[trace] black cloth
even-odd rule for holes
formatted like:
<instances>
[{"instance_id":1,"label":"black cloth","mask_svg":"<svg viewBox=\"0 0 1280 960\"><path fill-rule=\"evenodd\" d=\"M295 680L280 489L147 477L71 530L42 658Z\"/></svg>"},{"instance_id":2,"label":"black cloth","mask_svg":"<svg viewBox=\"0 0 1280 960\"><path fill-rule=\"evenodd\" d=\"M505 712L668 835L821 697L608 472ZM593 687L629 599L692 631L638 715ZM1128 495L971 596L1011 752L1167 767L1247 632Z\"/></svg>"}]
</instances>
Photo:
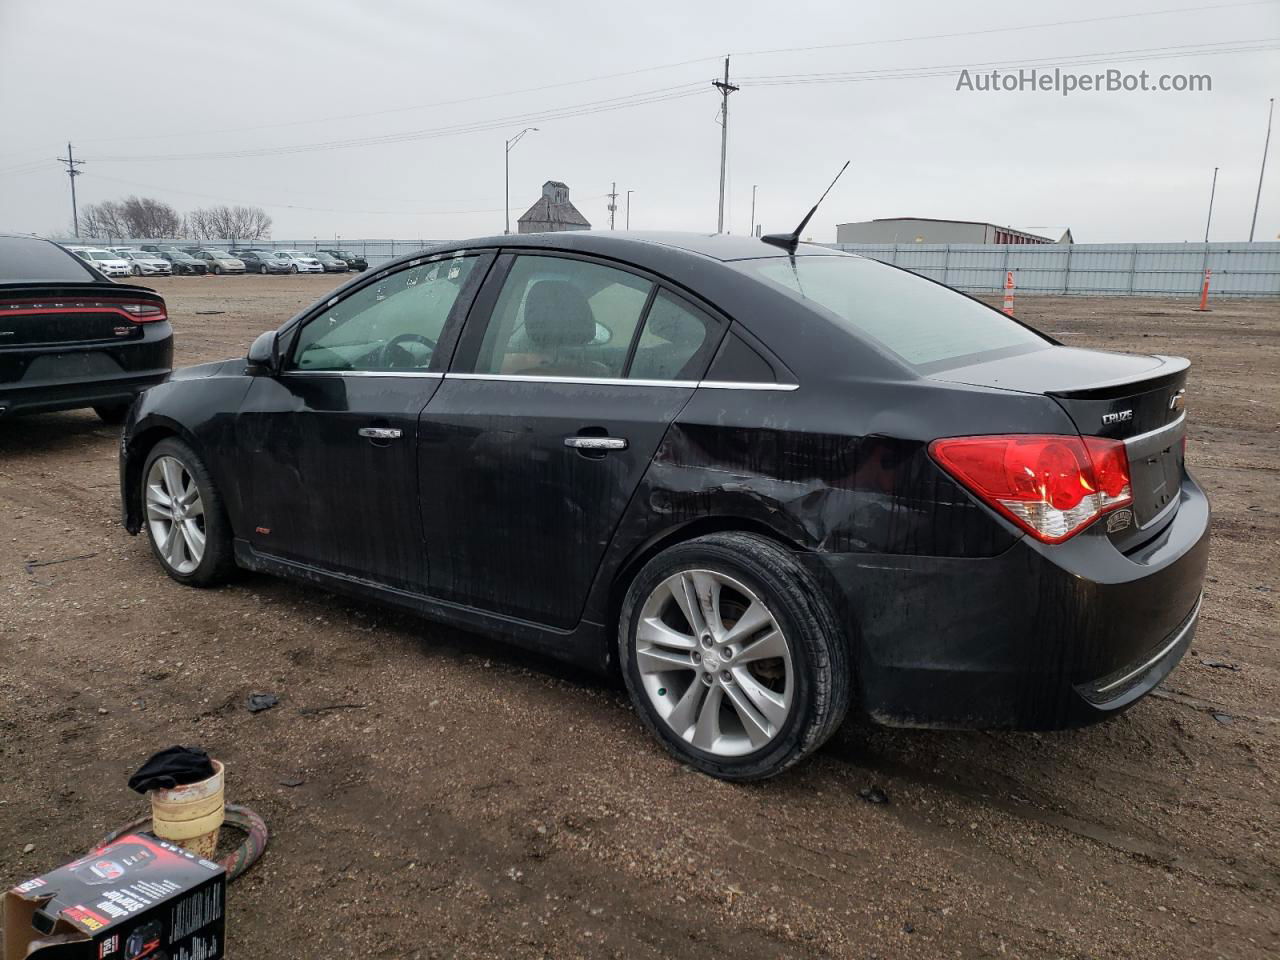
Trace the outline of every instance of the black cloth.
<instances>
[{"instance_id":1,"label":"black cloth","mask_svg":"<svg viewBox=\"0 0 1280 960\"><path fill-rule=\"evenodd\" d=\"M198 782L212 777L216 771L207 753L202 749L175 745L152 756L129 778L128 785L132 790L141 793L156 789L166 789Z\"/></svg>"}]
</instances>

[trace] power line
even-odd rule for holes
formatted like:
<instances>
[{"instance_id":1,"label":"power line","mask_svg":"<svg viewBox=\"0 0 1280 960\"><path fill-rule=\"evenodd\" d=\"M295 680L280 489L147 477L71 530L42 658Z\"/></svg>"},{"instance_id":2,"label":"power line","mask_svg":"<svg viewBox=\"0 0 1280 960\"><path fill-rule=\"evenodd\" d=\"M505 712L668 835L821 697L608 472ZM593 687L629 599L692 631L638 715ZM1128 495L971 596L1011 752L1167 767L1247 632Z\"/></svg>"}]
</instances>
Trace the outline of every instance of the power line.
<instances>
[{"instance_id":1,"label":"power line","mask_svg":"<svg viewBox=\"0 0 1280 960\"><path fill-rule=\"evenodd\" d=\"M166 161L204 159L238 159L287 155L295 153L415 141L477 132L524 123L531 123L570 118L677 99L699 94L705 89L700 81L544 110L446 126L366 137L250 149L198 152L182 154L108 155L96 158L101 161Z\"/></svg>"},{"instance_id":2,"label":"power line","mask_svg":"<svg viewBox=\"0 0 1280 960\"><path fill-rule=\"evenodd\" d=\"M696 96L705 88L699 82L666 87L544 110L446 126L365 137L248 149L196 152L181 154L106 155L95 158L100 162L140 162L237 159L248 159L434 139L487 131L511 125L543 123ZM1236 40L1205 44L1159 47L1066 56L972 63L937 64L869 71L823 74L784 74L741 77L740 81L760 86L857 81L879 79L910 79L942 75L964 68L1023 67L1047 64L1068 65L1098 64L1118 61L1137 62L1147 60L1265 51L1280 38L1266 38L1262 40Z\"/></svg>"},{"instance_id":3,"label":"power line","mask_svg":"<svg viewBox=\"0 0 1280 960\"><path fill-rule=\"evenodd\" d=\"M1238 2L1175 8L1084 18L964 31L844 42L740 52L740 56L760 56L799 52L932 40L960 38L1026 30L1089 24L1111 21L1251 6L1268 5L1276 0L1243 0Z\"/></svg>"},{"instance_id":4,"label":"power line","mask_svg":"<svg viewBox=\"0 0 1280 960\"><path fill-rule=\"evenodd\" d=\"M739 80L757 86L773 86L817 83L907 79L947 75L961 69L1022 68L1046 66L1080 66L1119 62L1134 62L1269 51L1280 41L1280 36L1256 39L1134 49L1084 54L1036 58L1022 58L1010 60L943 64L845 72L743 76Z\"/></svg>"},{"instance_id":5,"label":"power line","mask_svg":"<svg viewBox=\"0 0 1280 960\"><path fill-rule=\"evenodd\" d=\"M509 96L517 96L705 63L721 59L718 55L690 59L528 87L514 88L481 95L302 120L294 120L219 129L205 129L176 133L89 139L89 143L129 142L242 132L351 120L472 103ZM862 40L807 46L773 48L739 52L739 56L769 56L789 53L958 38L1087 24L1253 6L1265 5L1275 0L1241 0L1232 3L1189 6L1093 17L1020 24L973 30Z\"/></svg>"}]
</instances>

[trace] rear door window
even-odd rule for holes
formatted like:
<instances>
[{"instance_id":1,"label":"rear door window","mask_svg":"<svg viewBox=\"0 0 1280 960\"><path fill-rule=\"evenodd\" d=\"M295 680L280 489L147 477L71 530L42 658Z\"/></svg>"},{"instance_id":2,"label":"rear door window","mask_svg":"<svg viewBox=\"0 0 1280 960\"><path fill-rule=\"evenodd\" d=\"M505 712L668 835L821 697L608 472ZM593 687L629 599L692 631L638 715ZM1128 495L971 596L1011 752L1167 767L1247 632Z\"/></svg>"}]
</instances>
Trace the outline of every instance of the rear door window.
<instances>
[{"instance_id":1,"label":"rear door window","mask_svg":"<svg viewBox=\"0 0 1280 960\"><path fill-rule=\"evenodd\" d=\"M632 342L654 284L631 273L584 260L538 255L518 256L506 278L482 340L473 372L506 375L588 378L617 378L623 376Z\"/></svg>"},{"instance_id":2,"label":"rear door window","mask_svg":"<svg viewBox=\"0 0 1280 960\"><path fill-rule=\"evenodd\" d=\"M627 375L631 379L666 380L697 380L706 366L708 355L718 339L719 325L706 314L664 290L656 295L651 305Z\"/></svg>"},{"instance_id":3,"label":"rear door window","mask_svg":"<svg viewBox=\"0 0 1280 960\"><path fill-rule=\"evenodd\" d=\"M959 358L999 351L1042 348L1051 345L1044 337L993 309L954 290L903 270L859 257L809 256L790 258L774 258L741 262L740 269L784 289L824 310L852 333L870 338L912 366L946 366Z\"/></svg>"}]
</instances>

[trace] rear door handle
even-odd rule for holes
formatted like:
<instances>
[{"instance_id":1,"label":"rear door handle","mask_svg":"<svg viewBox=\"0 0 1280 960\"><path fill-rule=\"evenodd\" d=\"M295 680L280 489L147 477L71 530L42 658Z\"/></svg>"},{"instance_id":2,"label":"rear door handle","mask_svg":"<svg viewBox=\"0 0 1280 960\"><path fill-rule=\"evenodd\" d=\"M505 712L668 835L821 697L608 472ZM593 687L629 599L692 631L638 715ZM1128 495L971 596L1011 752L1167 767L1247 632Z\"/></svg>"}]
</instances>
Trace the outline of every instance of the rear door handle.
<instances>
[{"instance_id":1,"label":"rear door handle","mask_svg":"<svg viewBox=\"0 0 1280 960\"><path fill-rule=\"evenodd\" d=\"M623 450L628 448L628 441L624 438L592 436L570 436L564 438L564 446L582 450L597 451Z\"/></svg>"},{"instance_id":2,"label":"rear door handle","mask_svg":"<svg viewBox=\"0 0 1280 960\"><path fill-rule=\"evenodd\" d=\"M358 435L365 438L379 440L384 440L397 439L402 437L402 430L398 428L380 427L363 427L358 429Z\"/></svg>"}]
</instances>

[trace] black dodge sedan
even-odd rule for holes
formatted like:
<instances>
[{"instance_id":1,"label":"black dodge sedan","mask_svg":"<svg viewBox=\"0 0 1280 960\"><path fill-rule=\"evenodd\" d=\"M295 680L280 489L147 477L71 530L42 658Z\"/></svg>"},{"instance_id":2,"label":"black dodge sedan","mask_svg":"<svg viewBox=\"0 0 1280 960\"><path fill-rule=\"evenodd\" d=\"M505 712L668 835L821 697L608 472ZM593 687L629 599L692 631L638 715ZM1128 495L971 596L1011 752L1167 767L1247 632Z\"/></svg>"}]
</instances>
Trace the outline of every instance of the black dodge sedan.
<instances>
[{"instance_id":1,"label":"black dodge sedan","mask_svg":"<svg viewBox=\"0 0 1280 960\"><path fill-rule=\"evenodd\" d=\"M776 774L823 743L852 706L879 722L898 725L1052 728L1110 717L1151 690L1178 662L1195 632L1208 547L1209 503L1183 466L1185 359L1072 349L965 295L887 265L811 245L788 250L746 237L581 233L495 237L424 251L357 278L254 342L247 357L180 370L136 404L122 440L121 476L125 526L146 533L163 568L180 583L211 585L243 566L378 600L603 670L619 668L643 722L679 759L716 776L743 780Z\"/></svg>"},{"instance_id":2,"label":"black dodge sedan","mask_svg":"<svg viewBox=\"0 0 1280 960\"><path fill-rule=\"evenodd\" d=\"M0 418L21 413L92 407L104 422L120 423L137 393L169 376L172 358L172 333L163 298L150 289L111 281L65 249L49 241L27 237L0 235Z\"/></svg>"}]
</instances>

